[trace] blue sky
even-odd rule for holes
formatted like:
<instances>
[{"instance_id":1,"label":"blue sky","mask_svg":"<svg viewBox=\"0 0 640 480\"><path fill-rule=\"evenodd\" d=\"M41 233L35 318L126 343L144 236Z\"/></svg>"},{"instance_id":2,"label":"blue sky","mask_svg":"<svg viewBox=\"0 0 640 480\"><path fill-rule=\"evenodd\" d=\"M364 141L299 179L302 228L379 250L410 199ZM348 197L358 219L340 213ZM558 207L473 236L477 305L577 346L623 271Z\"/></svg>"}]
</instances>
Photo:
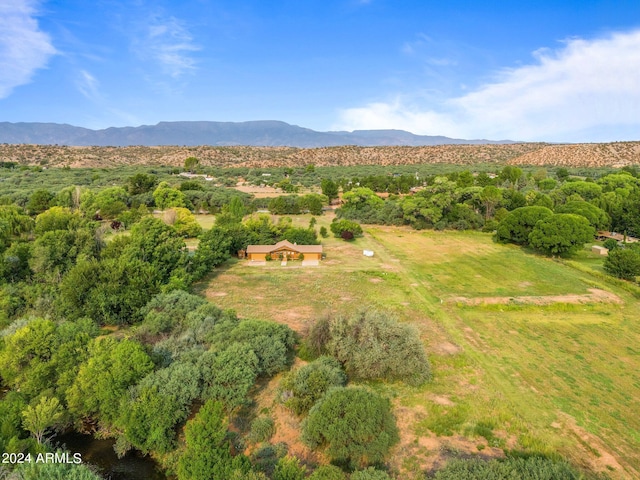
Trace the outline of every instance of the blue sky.
<instances>
[{"instance_id":1,"label":"blue sky","mask_svg":"<svg viewBox=\"0 0 640 480\"><path fill-rule=\"evenodd\" d=\"M259 1L73 0L0 0L0 121L32 121L66 123L95 129L182 120L238 121L275 119L321 131L390 128L404 129L419 134L472 138L554 141L597 141L640 140L640 0L524 1L450 1L335 0Z\"/></svg>"}]
</instances>

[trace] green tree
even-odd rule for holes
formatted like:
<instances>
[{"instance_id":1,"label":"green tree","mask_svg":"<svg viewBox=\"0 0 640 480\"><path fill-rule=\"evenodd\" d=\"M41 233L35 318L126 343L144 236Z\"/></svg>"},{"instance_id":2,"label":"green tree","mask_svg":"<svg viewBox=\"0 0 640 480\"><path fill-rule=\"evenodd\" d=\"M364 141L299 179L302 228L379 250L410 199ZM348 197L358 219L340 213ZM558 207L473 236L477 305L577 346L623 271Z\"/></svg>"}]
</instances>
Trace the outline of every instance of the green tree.
<instances>
[{"instance_id":1,"label":"green tree","mask_svg":"<svg viewBox=\"0 0 640 480\"><path fill-rule=\"evenodd\" d=\"M14 241L9 248L5 250L3 254L0 253L0 285L3 279L9 282L18 282L29 278L32 272L29 265L29 261L31 257L32 245L26 242ZM0 252L2 252L2 248L0 248Z\"/></svg>"},{"instance_id":2,"label":"green tree","mask_svg":"<svg viewBox=\"0 0 640 480\"><path fill-rule=\"evenodd\" d=\"M583 216L589 221L590 225L594 227L597 230L605 230L609 228L611 220L605 211L590 203L585 201L570 201L565 204L560 206L556 209L556 213L569 213Z\"/></svg>"},{"instance_id":3,"label":"green tree","mask_svg":"<svg viewBox=\"0 0 640 480\"><path fill-rule=\"evenodd\" d=\"M308 194L303 196L299 200L300 210L304 212L308 211L311 215L322 215L323 211L323 205L326 199L322 196L317 194Z\"/></svg>"},{"instance_id":4,"label":"green tree","mask_svg":"<svg viewBox=\"0 0 640 480\"><path fill-rule=\"evenodd\" d=\"M640 274L640 248L628 248L618 248L609 251L608 255L604 262L603 267L607 273L621 279L630 280L635 280Z\"/></svg>"},{"instance_id":5,"label":"green tree","mask_svg":"<svg viewBox=\"0 0 640 480\"><path fill-rule=\"evenodd\" d=\"M98 192L93 199L93 209L97 210L102 218L109 219L113 219L126 210L129 199L127 192L123 187L110 187Z\"/></svg>"},{"instance_id":6,"label":"green tree","mask_svg":"<svg viewBox=\"0 0 640 480\"><path fill-rule=\"evenodd\" d=\"M226 209L223 209L223 212L228 213L238 222L241 222L246 213L246 208L241 198L237 196L231 197L231 199Z\"/></svg>"},{"instance_id":7,"label":"green tree","mask_svg":"<svg viewBox=\"0 0 640 480\"><path fill-rule=\"evenodd\" d=\"M44 396L40 398L39 403L34 406L27 406L23 413L23 424L25 429L29 431L33 435L37 442L41 444L45 433L49 429L57 425L63 417L63 410L57 397L48 397Z\"/></svg>"},{"instance_id":8,"label":"green tree","mask_svg":"<svg viewBox=\"0 0 640 480\"><path fill-rule=\"evenodd\" d=\"M501 181L507 183L511 189L516 189L518 182L522 176L523 172L520 168L509 165L506 165L501 171L498 177Z\"/></svg>"},{"instance_id":9,"label":"green tree","mask_svg":"<svg viewBox=\"0 0 640 480\"><path fill-rule=\"evenodd\" d=\"M596 231L590 225L588 220L583 216L571 214L554 214L543 219L538 222L533 229L529 237L529 241L530 245L549 254L555 255L572 254L578 251L587 242L593 240Z\"/></svg>"},{"instance_id":10,"label":"green tree","mask_svg":"<svg viewBox=\"0 0 640 480\"><path fill-rule=\"evenodd\" d=\"M161 182L153 192L153 197L156 207L162 210L173 207L186 207L186 198L183 192L170 186L167 182Z\"/></svg>"},{"instance_id":11,"label":"green tree","mask_svg":"<svg viewBox=\"0 0 640 480\"><path fill-rule=\"evenodd\" d=\"M309 447L322 449L329 458L334 462L354 467L364 467L370 464L384 461L391 447L399 441L398 431L391 410L389 401L377 394L361 387L349 387L345 388L334 388L328 391L310 411L308 417L302 422L302 439Z\"/></svg>"},{"instance_id":12,"label":"green tree","mask_svg":"<svg viewBox=\"0 0 640 480\"><path fill-rule=\"evenodd\" d=\"M340 361L350 377L365 379L382 379L395 380L399 379L411 384L421 384L429 380L431 375L430 366L424 347L416 330L408 325L400 323L391 315L383 311L367 309L348 316L339 316L321 319L311 327L307 341L309 346L315 353L331 355Z\"/></svg>"},{"instance_id":13,"label":"green tree","mask_svg":"<svg viewBox=\"0 0 640 480\"><path fill-rule=\"evenodd\" d=\"M81 222L81 216L76 212L72 212L69 208L63 207L58 207L54 206L36 217L35 226L36 235L41 235L47 232L57 230L67 230L77 228Z\"/></svg>"},{"instance_id":14,"label":"green tree","mask_svg":"<svg viewBox=\"0 0 640 480\"><path fill-rule=\"evenodd\" d=\"M34 221L27 215L25 213L23 209L15 205L0 205L0 240L5 239L5 241L11 238L19 237L32 231L34 226Z\"/></svg>"},{"instance_id":15,"label":"green tree","mask_svg":"<svg viewBox=\"0 0 640 480\"><path fill-rule=\"evenodd\" d=\"M482 204L484 208L485 214L485 221L493 216L495 209L502 199L502 191L496 187L491 185L488 185L483 188L478 197Z\"/></svg>"},{"instance_id":16,"label":"green tree","mask_svg":"<svg viewBox=\"0 0 640 480\"><path fill-rule=\"evenodd\" d=\"M557 178L562 182L564 182L568 179L570 175L568 169L563 167L561 167L556 169L555 173Z\"/></svg>"},{"instance_id":17,"label":"green tree","mask_svg":"<svg viewBox=\"0 0 640 480\"><path fill-rule=\"evenodd\" d=\"M509 242L524 245L528 244L530 235L538 221L553 215L552 211L545 207L531 206L518 208L508 213L499 223L496 230L496 238L498 242L506 243Z\"/></svg>"},{"instance_id":18,"label":"green tree","mask_svg":"<svg viewBox=\"0 0 640 480\"><path fill-rule=\"evenodd\" d=\"M27 211L32 215L36 215L41 213L47 210L50 206L53 199L53 195L48 191L43 189L39 189L32 193L26 206Z\"/></svg>"},{"instance_id":19,"label":"green tree","mask_svg":"<svg viewBox=\"0 0 640 480\"><path fill-rule=\"evenodd\" d=\"M130 241L122 251L122 258L129 260L137 259L151 264L159 273L163 282L167 282L173 271L179 267L184 266L188 253L184 240L174 228L165 224L159 219L152 217L145 217L131 228Z\"/></svg>"},{"instance_id":20,"label":"green tree","mask_svg":"<svg viewBox=\"0 0 640 480\"><path fill-rule=\"evenodd\" d=\"M148 375L137 385L130 390L130 397L122 409L122 414L118 423L122 426L126 439L135 447L145 453L152 451L160 453L166 453L175 447L176 426L188 417L193 400L200 394L200 377L198 368L191 363L178 362L172 363L169 367L158 370Z\"/></svg>"},{"instance_id":21,"label":"green tree","mask_svg":"<svg viewBox=\"0 0 640 480\"><path fill-rule=\"evenodd\" d=\"M242 478L251 471L249 460L242 455L234 457L231 454L231 448L227 436L227 430L228 422L224 414L223 405L219 402L207 401L192 420L187 423L184 430L185 438L185 446L178 460L177 471L178 480L229 479L234 478Z\"/></svg>"},{"instance_id":22,"label":"green tree","mask_svg":"<svg viewBox=\"0 0 640 480\"><path fill-rule=\"evenodd\" d=\"M232 232L228 229L216 226L204 232L200 237L199 243L194 255L191 268L196 279L201 278L208 273L214 268L225 262L230 256L229 252L232 247L233 238ZM240 247L239 250L244 247Z\"/></svg>"},{"instance_id":23,"label":"green tree","mask_svg":"<svg viewBox=\"0 0 640 480\"><path fill-rule=\"evenodd\" d=\"M330 224L330 228L335 237L341 238L339 237L345 238L344 234L347 233L351 234L350 238L362 237L363 235L362 227L356 222L349 220L345 219L336 220Z\"/></svg>"},{"instance_id":24,"label":"green tree","mask_svg":"<svg viewBox=\"0 0 640 480\"><path fill-rule=\"evenodd\" d=\"M228 411L232 411L246 404L248 400L247 395L249 391L254 384L258 373L259 360L251 347L245 343L233 343L224 350L211 356L205 356L201 359L203 376L205 384L204 392L205 398L222 401Z\"/></svg>"},{"instance_id":25,"label":"green tree","mask_svg":"<svg viewBox=\"0 0 640 480\"><path fill-rule=\"evenodd\" d=\"M184 162L184 170L191 173L195 173L195 171L199 165L200 161L195 157L190 157L186 158Z\"/></svg>"},{"instance_id":26,"label":"green tree","mask_svg":"<svg viewBox=\"0 0 640 480\"><path fill-rule=\"evenodd\" d=\"M338 198L338 185L332 180L324 177L321 181L321 188L322 194L328 198L329 203L334 199Z\"/></svg>"},{"instance_id":27,"label":"green tree","mask_svg":"<svg viewBox=\"0 0 640 480\"><path fill-rule=\"evenodd\" d=\"M130 195L137 195L145 193L150 191L154 189L158 182L156 175L142 173L138 173L127 179L127 188Z\"/></svg>"},{"instance_id":28,"label":"green tree","mask_svg":"<svg viewBox=\"0 0 640 480\"><path fill-rule=\"evenodd\" d=\"M68 407L73 414L80 417L97 419L104 425L113 425L120 415L120 403L129 387L134 385L152 371L154 367L153 363L141 344L133 340L126 339L118 340L112 337L106 337L93 340L89 347L89 357L80 367L76 378L67 393Z\"/></svg>"},{"instance_id":29,"label":"green tree","mask_svg":"<svg viewBox=\"0 0 640 480\"><path fill-rule=\"evenodd\" d=\"M66 274L60 285L60 293L56 301L59 312L72 320L88 316L100 324L107 325L117 325L130 324L140 320L140 308L145 305L149 298L158 293L161 277L154 266L141 260L122 257L97 261L81 261Z\"/></svg>"},{"instance_id":30,"label":"green tree","mask_svg":"<svg viewBox=\"0 0 640 480\"><path fill-rule=\"evenodd\" d=\"M185 208L179 207L174 207L164 212L164 221L175 229L179 236L187 238L194 238L199 236L202 232L202 228L196 219L196 218L192 212Z\"/></svg>"}]
</instances>

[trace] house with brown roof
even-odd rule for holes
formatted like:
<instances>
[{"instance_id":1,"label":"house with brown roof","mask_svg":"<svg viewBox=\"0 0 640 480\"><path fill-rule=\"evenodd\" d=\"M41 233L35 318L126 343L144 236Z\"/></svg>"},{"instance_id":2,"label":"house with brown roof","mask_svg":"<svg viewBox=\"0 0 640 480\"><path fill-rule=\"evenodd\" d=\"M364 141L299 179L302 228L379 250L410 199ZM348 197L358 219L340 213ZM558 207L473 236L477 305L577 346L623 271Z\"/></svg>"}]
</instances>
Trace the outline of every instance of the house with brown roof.
<instances>
[{"instance_id":1,"label":"house with brown roof","mask_svg":"<svg viewBox=\"0 0 640 480\"><path fill-rule=\"evenodd\" d=\"M246 250L246 254L249 261L266 261L268 254L273 260L284 258L292 260L298 259L302 257L305 261L318 261L322 258L323 249L322 245L300 245L294 244L286 240L282 240L274 245L249 245Z\"/></svg>"}]
</instances>

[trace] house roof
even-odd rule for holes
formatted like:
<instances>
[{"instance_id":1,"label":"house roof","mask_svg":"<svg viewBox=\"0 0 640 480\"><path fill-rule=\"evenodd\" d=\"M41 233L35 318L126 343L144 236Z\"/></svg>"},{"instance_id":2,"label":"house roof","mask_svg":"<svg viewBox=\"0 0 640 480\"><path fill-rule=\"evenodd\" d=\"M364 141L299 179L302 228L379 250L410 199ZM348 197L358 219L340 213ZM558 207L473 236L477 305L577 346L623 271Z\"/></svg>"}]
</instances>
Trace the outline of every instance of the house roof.
<instances>
[{"instance_id":1,"label":"house roof","mask_svg":"<svg viewBox=\"0 0 640 480\"><path fill-rule=\"evenodd\" d=\"M322 253L323 249L322 245L301 245L293 244L287 240L283 240L273 245L249 245L246 250L247 254L254 253L271 253L280 250L289 250L301 253Z\"/></svg>"}]
</instances>

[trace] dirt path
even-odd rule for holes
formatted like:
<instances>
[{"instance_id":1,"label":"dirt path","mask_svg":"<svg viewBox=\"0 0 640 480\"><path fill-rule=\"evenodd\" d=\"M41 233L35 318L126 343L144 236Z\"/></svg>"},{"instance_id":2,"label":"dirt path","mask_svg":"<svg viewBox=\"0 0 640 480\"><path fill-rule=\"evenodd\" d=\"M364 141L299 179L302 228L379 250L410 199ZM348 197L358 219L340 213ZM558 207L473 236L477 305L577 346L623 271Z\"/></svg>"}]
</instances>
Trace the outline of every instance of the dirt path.
<instances>
[{"instance_id":1,"label":"dirt path","mask_svg":"<svg viewBox=\"0 0 640 480\"><path fill-rule=\"evenodd\" d=\"M595 303L615 303L619 304L623 302L618 296L610 292L604 290L592 288L587 290L591 293L585 294L576 294L545 296L518 296L496 297L468 297L460 296L452 297L447 300L448 303L458 303L466 305L516 304L547 305L558 303L578 304Z\"/></svg>"}]
</instances>

